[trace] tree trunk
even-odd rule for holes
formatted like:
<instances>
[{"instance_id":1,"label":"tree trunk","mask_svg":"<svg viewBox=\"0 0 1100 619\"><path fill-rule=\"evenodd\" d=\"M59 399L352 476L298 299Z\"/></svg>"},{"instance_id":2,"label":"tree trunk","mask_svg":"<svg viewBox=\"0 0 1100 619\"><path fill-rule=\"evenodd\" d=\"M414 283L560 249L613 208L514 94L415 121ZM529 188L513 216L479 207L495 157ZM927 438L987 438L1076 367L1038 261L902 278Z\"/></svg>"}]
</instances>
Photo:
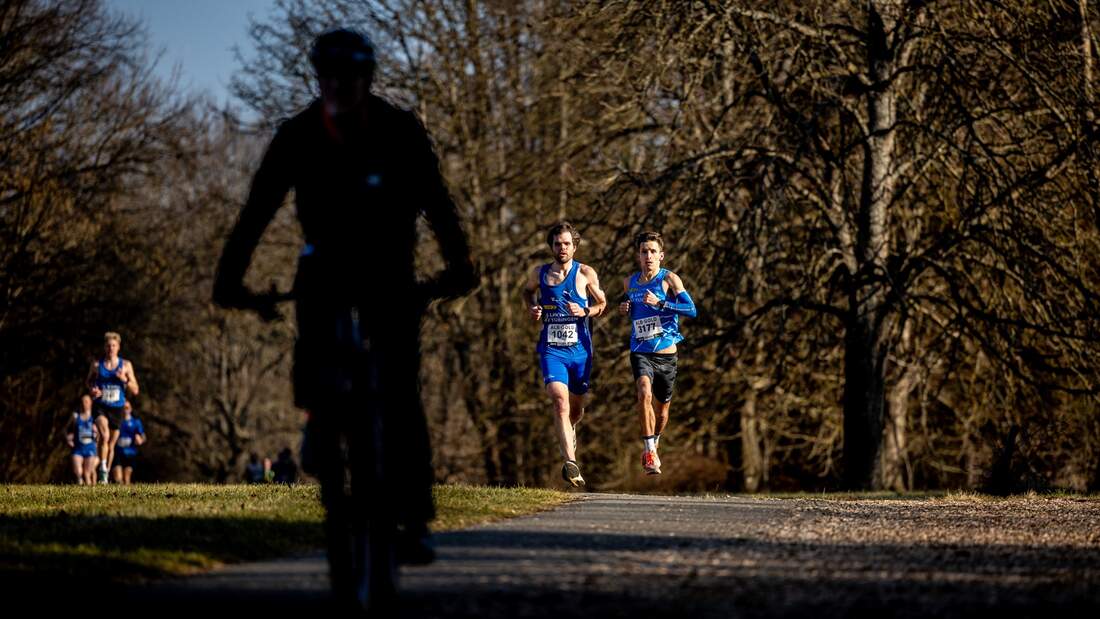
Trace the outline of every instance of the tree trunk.
<instances>
[{"instance_id":1,"label":"tree trunk","mask_svg":"<svg viewBox=\"0 0 1100 619\"><path fill-rule=\"evenodd\" d=\"M881 488L902 492L911 489L912 483L907 448L909 397L918 379L918 370L917 366L906 363L905 359L911 355L912 323L907 321L902 330L899 344L895 349L894 359L900 370L896 382L888 389L885 419L885 432L880 469L881 476L876 485Z\"/></svg>"},{"instance_id":2,"label":"tree trunk","mask_svg":"<svg viewBox=\"0 0 1100 619\"><path fill-rule=\"evenodd\" d=\"M872 488L875 482L884 425L887 339L885 335L886 291L886 268L890 247L887 212L894 193L896 83L892 75L894 62L887 35L893 28L893 20L888 11L885 15L890 23L883 23L884 14L878 10L886 2L870 2L868 6L867 35L867 59L872 83L884 85L867 92L867 123L869 134L865 139L861 191L857 216L857 254L859 266L849 293L849 310L845 338L844 437L844 486L852 490Z\"/></svg>"},{"instance_id":3,"label":"tree trunk","mask_svg":"<svg viewBox=\"0 0 1100 619\"><path fill-rule=\"evenodd\" d=\"M863 318L857 318L850 323L846 330L845 347L844 428L844 468L843 483L846 490L870 490L881 476L876 474L883 435L886 390L885 385L885 356L879 330Z\"/></svg>"},{"instance_id":4,"label":"tree trunk","mask_svg":"<svg viewBox=\"0 0 1100 619\"><path fill-rule=\"evenodd\" d=\"M1082 141L1084 152L1082 153L1088 182L1090 200L1096 222L1100 226L1100 179L1096 167L1096 154L1092 136L1095 131L1096 116L1095 109L1095 96L1093 86L1093 50L1089 11L1087 0L1079 0L1079 13L1081 21L1080 35L1081 39L1082 71L1082 90L1081 121L1083 126Z\"/></svg>"},{"instance_id":5,"label":"tree trunk","mask_svg":"<svg viewBox=\"0 0 1100 619\"><path fill-rule=\"evenodd\" d=\"M758 411L756 405L758 391L752 387L748 392L740 412L741 454L744 492L756 492L766 486L767 471L762 442L764 421Z\"/></svg>"},{"instance_id":6,"label":"tree trunk","mask_svg":"<svg viewBox=\"0 0 1100 619\"><path fill-rule=\"evenodd\" d=\"M768 470L766 438L766 420L757 407L759 394L772 386L772 379L763 377L750 377L748 388L740 413L741 455L744 489L748 492L755 492L767 488ZM751 367L754 371L767 366L767 356L763 339L757 339L754 362Z\"/></svg>"}]
</instances>

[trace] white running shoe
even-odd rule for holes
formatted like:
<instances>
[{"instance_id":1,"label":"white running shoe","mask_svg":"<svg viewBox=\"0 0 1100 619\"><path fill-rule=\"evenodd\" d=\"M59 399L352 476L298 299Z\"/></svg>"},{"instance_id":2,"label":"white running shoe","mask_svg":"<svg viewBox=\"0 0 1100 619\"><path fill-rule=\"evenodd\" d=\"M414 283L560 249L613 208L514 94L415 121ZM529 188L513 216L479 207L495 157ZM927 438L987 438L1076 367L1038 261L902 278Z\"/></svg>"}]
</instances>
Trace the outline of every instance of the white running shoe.
<instances>
[{"instance_id":1,"label":"white running shoe","mask_svg":"<svg viewBox=\"0 0 1100 619\"><path fill-rule=\"evenodd\" d=\"M585 485L585 481L582 476L578 465L572 461L566 461L562 467L562 476L565 481L575 487L580 487Z\"/></svg>"},{"instance_id":2,"label":"white running shoe","mask_svg":"<svg viewBox=\"0 0 1100 619\"><path fill-rule=\"evenodd\" d=\"M660 460L656 452L657 451L643 451L642 458L642 465L644 470L647 475L657 475L661 474L660 466L661 466Z\"/></svg>"}]
</instances>

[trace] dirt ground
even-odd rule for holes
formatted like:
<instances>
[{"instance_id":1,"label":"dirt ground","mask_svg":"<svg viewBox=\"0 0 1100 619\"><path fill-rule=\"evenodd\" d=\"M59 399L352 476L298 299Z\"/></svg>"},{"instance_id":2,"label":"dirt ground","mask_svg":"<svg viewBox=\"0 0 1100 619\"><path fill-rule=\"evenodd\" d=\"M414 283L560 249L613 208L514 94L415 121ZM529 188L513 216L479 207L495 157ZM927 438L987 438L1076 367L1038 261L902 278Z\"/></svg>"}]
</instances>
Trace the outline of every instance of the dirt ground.
<instances>
[{"instance_id":1,"label":"dirt ground","mask_svg":"<svg viewBox=\"0 0 1100 619\"><path fill-rule=\"evenodd\" d=\"M1100 617L1100 499L1033 497L998 499L974 496L903 500L778 499L741 497L698 498L592 494L550 512L437 536L439 560L429 567L404 569L399 617L811 617ZM231 567L203 576L136 592L137 597L193 606L223 607L236 601L275 614L297 614L326 600L324 556L316 555L284 561Z\"/></svg>"}]
</instances>

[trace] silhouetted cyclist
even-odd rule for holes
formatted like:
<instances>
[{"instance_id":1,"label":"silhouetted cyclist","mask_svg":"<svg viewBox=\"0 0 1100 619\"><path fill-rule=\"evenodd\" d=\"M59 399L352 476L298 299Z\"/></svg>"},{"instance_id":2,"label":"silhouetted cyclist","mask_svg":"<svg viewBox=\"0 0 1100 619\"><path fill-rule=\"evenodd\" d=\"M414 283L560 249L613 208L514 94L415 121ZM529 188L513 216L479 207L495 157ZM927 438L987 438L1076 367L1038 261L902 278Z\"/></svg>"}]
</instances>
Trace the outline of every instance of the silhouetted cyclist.
<instances>
[{"instance_id":1,"label":"silhouetted cyclist","mask_svg":"<svg viewBox=\"0 0 1100 619\"><path fill-rule=\"evenodd\" d=\"M250 194L224 249L214 288L214 301L222 306L252 309L269 318L277 316L278 295L251 293L242 280L260 237L292 187L305 240L294 285L298 326L294 365L295 404L309 411L302 466L321 480L333 589L339 599L354 594L347 534L372 501L385 501L398 526L398 559L405 563L426 563L435 558L428 541L427 523L433 518L431 451L419 394L419 331L422 314L430 299L459 296L474 288L476 277L467 242L425 131L411 112L398 109L369 93L375 64L373 48L362 34L341 28L317 37L310 54L322 97L279 127L254 178ZM414 272L416 220L424 214L441 247L446 266L441 276L418 284ZM383 487L367 487L366 467L375 466L364 445L377 416L385 428L382 448L385 476ZM345 495L345 463L350 470L351 498Z\"/></svg>"}]
</instances>

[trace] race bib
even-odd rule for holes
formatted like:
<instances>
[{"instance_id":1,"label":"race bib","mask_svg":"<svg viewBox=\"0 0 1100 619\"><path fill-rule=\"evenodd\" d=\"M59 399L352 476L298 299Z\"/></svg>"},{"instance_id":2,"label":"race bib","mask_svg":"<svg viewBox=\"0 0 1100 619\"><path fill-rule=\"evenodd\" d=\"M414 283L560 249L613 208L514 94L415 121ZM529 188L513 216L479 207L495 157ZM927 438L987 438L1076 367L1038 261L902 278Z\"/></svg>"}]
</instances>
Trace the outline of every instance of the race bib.
<instances>
[{"instance_id":1,"label":"race bib","mask_svg":"<svg viewBox=\"0 0 1100 619\"><path fill-rule=\"evenodd\" d=\"M559 346L570 346L578 343L577 323L552 323L547 325L547 341L550 345Z\"/></svg>"},{"instance_id":2,"label":"race bib","mask_svg":"<svg viewBox=\"0 0 1100 619\"><path fill-rule=\"evenodd\" d=\"M93 442L94 438L90 435L86 435L82 433L79 439L81 444L89 444Z\"/></svg>"},{"instance_id":3,"label":"race bib","mask_svg":"<svg viewBox=\"0 0 1100 619\"><path fill-rule=\"evenodd\" d=\"M117 385L107 385L103 387L102 392L101 401L105 403L111 404L119 402L121 398L121 388Z\"/></svg>"},{"instance_id":4,"label":"race bib","mask_svg":"<svg viewBox=\"0 0 1100 619\"><path fill-rule=\"evenodd\" d=\"M663 335L663 328L660 321L660 316L652 316L650 317L637 319L633 321L635 338L639 340L649 340Z\"/></svg>"},{"instance_id":5,"label":"race bib","mask_svg":"<svg viewBox=\"0 0 1100 619\"><path fill-rule=\"evenodd\" d=\"M129 447L132 443L132 437L119 437L117 441L117 446L124 448Z\"/></svg>"}]
</instances>

